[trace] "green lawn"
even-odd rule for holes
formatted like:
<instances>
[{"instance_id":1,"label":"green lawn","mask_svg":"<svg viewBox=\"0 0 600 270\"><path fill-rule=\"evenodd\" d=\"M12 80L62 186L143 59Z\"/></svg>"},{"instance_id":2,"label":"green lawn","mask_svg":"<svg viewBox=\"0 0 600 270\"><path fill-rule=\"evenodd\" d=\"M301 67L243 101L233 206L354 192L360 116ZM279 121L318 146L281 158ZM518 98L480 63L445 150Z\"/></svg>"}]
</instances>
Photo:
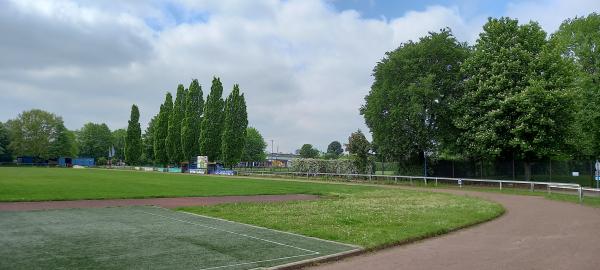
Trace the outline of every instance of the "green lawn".
<instances>
[{"instance_id":1,"label":"green lawn","mask_svg":"<svg viewBox=\"0 0 600 270\"><path fill-rule=\"evenodd\" d=\"M344 186L332 184L279 181L212 176L204 176L185 174L176 174L145 172L90 169L40 168L8 168L0 168L0 201L32 201L55 200L96 199L123 198L168 197L201 196L247 195L270 194L303 194L334 195L338 193L349 193L374 189L373 187L355 186Z\"/></svg>"},{"instance_id":2,"label":"green lawn","mask_svg":"<svg viewBox=\"0 0 600 270\"><path fill-rule=\"evenodd\" d=\"M312 201L297 201L281 203L237 203L200 207L179 208L184 211L223 218L229 220L312 236L314 237L358 245L368 248L377 248L441 234L456 229L491 219L503 213L504 209L498 204L475 198L439 193L391 189L380 189L355 193L340 193L339 197Z\"/></svg>"}]
</instances>

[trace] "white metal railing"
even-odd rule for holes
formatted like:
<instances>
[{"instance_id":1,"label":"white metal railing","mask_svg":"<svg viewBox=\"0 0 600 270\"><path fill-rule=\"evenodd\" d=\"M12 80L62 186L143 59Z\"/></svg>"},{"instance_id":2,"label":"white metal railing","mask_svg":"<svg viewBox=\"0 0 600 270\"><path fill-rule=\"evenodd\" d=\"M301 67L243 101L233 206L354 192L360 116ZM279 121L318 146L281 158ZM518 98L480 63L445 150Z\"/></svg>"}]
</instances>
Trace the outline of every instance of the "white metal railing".
<instances>
[{"instance_id":1,"label":"white metal railing","mask_svg":"<svg viewBox=\"0 0 600 270\"><path fill-rule=\"evenodd\" d=\"M382 179L393 180L395 184L400 180L409 180L411 184L415 181L422 181L426 185L432 182L437 186L439 181L454 182L461 187L467 182L486 183L497 184L500 190L507 184L529 185L531 191L535 190L535 186L545 186L549 194L553 188L554 189L576 191L580 202L583 202L585 192L593 192L600 196L600 189L583 187L579 184L573 183L547 182L535 181L504 180L494 179L453 178L445 177L406 176L404 175L384 175L362 174L350 174L328 173L298 172L273 172L263 171L257 172L245 171L241 171L240 174L253 175L260 175L264 176L271 175L290 175L293 177L306 177L308 180L311 177L327 177L354 178L362 177L369 180L378 179Z\"/></svg>"}]
</instances>

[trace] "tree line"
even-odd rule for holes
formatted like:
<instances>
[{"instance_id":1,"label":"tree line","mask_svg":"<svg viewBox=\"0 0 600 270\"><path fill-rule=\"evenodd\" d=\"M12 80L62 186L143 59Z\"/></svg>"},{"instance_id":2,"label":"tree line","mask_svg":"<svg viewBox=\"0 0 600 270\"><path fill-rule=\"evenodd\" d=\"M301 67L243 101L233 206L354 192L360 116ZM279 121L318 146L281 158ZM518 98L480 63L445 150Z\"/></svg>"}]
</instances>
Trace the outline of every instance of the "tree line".
<instances>
[{"instance_id":1,"label":"tree line","mask_svg":"<svg viewBox=\"0 0 600 270\"><path fill-rule=\"evenodd\" d=\"M222 97L223 88L219 78L214 78L206 103L204 99L202 89L197 80L193 80L187 90L182 84L178 85L174 103L168 91L158 114L153 117L143 133L139 122L140 115L139 108L134 104L131 108L130 118L126 129L118 129L113 131L104 123L86 123L81 129L73 131L66 129L62 117L37 109L22 112L16 118L0 124L0 161L7 162L18 156L32 156L42 160L55 159L59 157L94 157L99 165L104 165L114 149L112 159L124 161L128 165L154 164L163 166L170 165L177 165L185 161L190 161L197 155L207 155L210 161L221 162L228 166L233 166L242 161L263 161L266 157L265 153L266 143L257 129L248 126L245 98L237 83L225 101Z\"/></svg>"},{"instance_id":2,"label":"tree line","mask_svg":"<svg viewBox=\"0 0 600 270\"><path fill-rule=\"evenodd\" d=\"M597 50L600 45L600 15L593 13L588 16L565 20L555 33L548 36L536 21L520 25L518 20L509 18L489 18L473 47L458 41L449 28L430 33L416 41L408 41L387 54L373 69L374 82L360 110L373 136L371 152L389 161L412 162L431 157L442 159L499 160L519 160L523 162L526 180L530 178L531 163L551 159L600 159L600 111L597 107L600 102L600 55Z\"/></svg>"}]
</instances>

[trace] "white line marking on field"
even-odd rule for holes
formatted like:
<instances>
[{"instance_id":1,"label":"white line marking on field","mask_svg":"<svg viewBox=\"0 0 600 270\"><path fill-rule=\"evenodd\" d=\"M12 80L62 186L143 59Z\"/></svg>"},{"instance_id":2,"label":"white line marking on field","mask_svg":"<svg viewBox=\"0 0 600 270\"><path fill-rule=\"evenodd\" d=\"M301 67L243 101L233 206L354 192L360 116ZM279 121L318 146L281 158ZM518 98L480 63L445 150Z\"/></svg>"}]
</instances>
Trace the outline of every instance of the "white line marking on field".
<instances>
[{"instance_id":1,"label":"white line marking on field","mask_svg":"<svg viewBox=\"0 0 600 270\"><path fill-rule=\"evenodd\" d=\"M268 262L273 261L282 260L300 257L306 256L317 255L315 254L304 254L306 255L301 255L291 256L273 259L257 261L242 263L228 265L213 267L199 269L199 270L203 270L216 269L229 267L240 266L244 265L260 263L264 262Z\"/></svg>"},{"instance_id":2,"label":"white line marking on field","mask_svg":"<svg viewBox=\"0 0 600 270\"><path fill-rule=\"evenodd\" d=\"M161 217L189 224L203 227L232 234L241 236L262 241L275 244L292 248L300 250L311 253L312 254L300 255L302 256L315 255L320 254L319 252L290 245L282 243L253 236L221 229L206 225L198 223L188 221L171 217L157 214L140 210L139 211L147 214Z\"/></svg>"},{"instance_id":3,"label":"white line marking on field","mask_svg":"<svg viewBox=\"0 0 600 270\"><path fill-rule=\"evenodd\" d=\"M211 219L228 222L229 223L239 224L242 225L271 231L297 236L305 238L327 242L336 244L341 245L353 247L358 249L362 249L363 247L355 245L337 242L335 241L323 239L315 237L307 236L295 233L283 231L276 230L264 227L249 224L241 223L224 219L208 216L198 214L185 211L179 211L177 212L182 213L201 217ZM164 209L165 208L157 207L158 208Z\"/></svg>"}]
</instances>

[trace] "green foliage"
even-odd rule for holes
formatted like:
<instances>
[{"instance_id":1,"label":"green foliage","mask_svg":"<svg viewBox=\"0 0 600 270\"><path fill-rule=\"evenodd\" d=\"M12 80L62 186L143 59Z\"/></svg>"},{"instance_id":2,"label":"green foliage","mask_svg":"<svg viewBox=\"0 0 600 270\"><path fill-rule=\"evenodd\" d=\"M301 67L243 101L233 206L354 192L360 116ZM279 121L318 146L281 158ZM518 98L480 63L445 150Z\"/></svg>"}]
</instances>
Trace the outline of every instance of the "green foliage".
<instances>
[{"instance_id":1,"label":"green foliage","mask_svg":"<svg viewBox=\"0 0 600 270\"><path fill-rule=\"evenodd\" d=\"M110 130L106 124L97 124L89 122L91 123L86 123L78 133L78 141L80 148L80 156L85 157L90 157L94 158L107 157L109 151L113 145L112 140L112 134Z\"/></svg>"},{"instance_id":2,"label":"green foliage","mask_svg":"<svg viewBox=\"0 0 600 270\"><path fill-rule=\"evenodd\" d=\"M204 115L202 121L199 143L200 149L200 153L208 157L210 161L217 161L221 159L221 143L223 127L224 113L223 114L224 106L224 102L222 98L223 87L219 78L214 77L212 83L210 92L207 98L204 110Z\"/></svg>"},{"instance_id":3,"label":"green foliage","mask_svg":"<svg viewBox=\"0 0 600 270\"><path fill-rule=\"evenodd\" d=\"M9 132L3 123L0 122L0 162L8 162L12 160L12 154L10 148L9 149L10 141Z\"/></svg>"},{"instance_id":4,"label":"green foliage","mask_svg":"<svg viewBox=\"0 0 600 270\"><path fill-rule=\"evenodd\" d=\"M365 121L373 135L374 144L378 145L378 153L396 160L400 160L415 156L426 151L432 151L438 145L434 142L447 141L451 142L456 139L451 135L455 134L450 120L452 116L450 106L459 94L458 87L460 80L460 65L468 55L467 45L458 42L449 30L443 30L438 33L430 33L416 42L410 41L391 52L387 52L385 57L375 66L373 74L375 79L370 92L365 98L366 103L361 109L361 114L365 116Z\"/></svg>"},{"instance_id":5,"label":"green foliage","mask_svg":"<svg viewBox=\"0 0 600 270\"><path fill-rule=\"evenodd\" d=\"M65 127L62 121L56 123L54 139L50 144L48 151L49 151L49 157L53 158L57 158L63 156L73 156L74 154L72 151L72 145L73 143L72 138L69 134L71 133Z\"/></svg>"},{"instance_id":6,"label":"green foliage","mask_svg":"<svg viewBox=\"0 0 600 270\"><path fill-rule=\"evenodd\" d=\"M171 93L167 92L164 103L161 105L160 110L158 117L156 126L154 132L155 136L154 143L154 152L155 162L159 164L166 165L169 161L168 154L167 156L166 140L168 132L169 118L173 109L173 106Z\"/></svg>"},{"instance_id":7,"label":"green foliage","mask_svg":"<svg viewBox=\"0 0 600 270\"><path fill-rule=\"evenodd\" d=\"M573 108L570 90L571 76L568 65L547 47L546 34L537 23L532 22L520 26L517 20L502 18L489 20L484 26L473 52L462 67L466 78L464 85L465 93L456 107L458 115L454 122L461 132L458 141L467 155L481 157L515 156L523 159L527 162L557 155L564 151L564 146L568 145L569 131Z\"/></svg>"},{"instance_id":8,"label":"green foliage","mask_svg":"<svg viewBox=\"0 0 600 270\"><path fill-rule=\"evenodd\" d=\"M142 152L141 129L139 121L140 116L138 107L134 104L132 105L130 119L128 125L125 143L125 162L130 165L139 165Z\"/></svg>"},{"instance_id":9,"label":"green foliage","mask_svg":"<svg viewBox=\"0 0 600 270\"><path fill-rule=\"evenodd\" d=\"M155 115L150 121L145 131L142 135L142 155L141 162L144 164L151 164L155 161L154 154L154 141L155 139L154 132L156 129L158 115Z\"/></svg>"},{"instance_id":10,"label":"green foliage","mask_svg":"<svg viewBox=\"0 0 600 270\"><path fill-rule=\"evenodd\" d=\"M201 87L195 78L191 83L185 99L185 116L182 127L181 134L181 141L184 160L189 160L189 159L199 155L200 151L199 143L200 135L200 131L202 120L202 115L204 107L203 93Z\"/></svg>"},{"instance_id":11,"label":"green foliage","mask_svg":"<svg viewBox=\"0 0 600 270\"><path fill-rule=\"evenodd\" d=\"M23 112L15 119L9 120L6 124L6 128L8 129L10 141L9 148L13 155L18 156L28 156L39 157L45 159L52 158L56 158L64 154L70 154L72 144L67 133L68 131L64 126L62 118L51 113L36 109Z\"/></svg>"},{"instance_id":12,"label":"green foliage","mask_svg":"<svg viewBox=\"0 0 600 270\"><path fill-rule=\"evenodd\" d=\"M118 160L123 161L125 160L126 144L127 134L127 130L125 129L117 129L112 132L112 140L115 151L113 158L113 160Z\"/></svg>"},{"instance_id":13,"label":"green foliage","mask_svg":"<svg viewBox=\"0 0 600 270\"><path fill-rule=\"evenodd\" d=\"M352 158L359 173L371 173L371 168L369 160L371 145L364 135L360 129L351 134L348 139L348 144L346 144L346 150L351 154Z\"/></svg>"},{"instance_id":14,"label":"green foliage","mask_svg":"<svg viewBox=\"0 0 600 270\"><path fill-rule=\"evenodd\" d=\"M264 161L266 158L265 150L268 144L265 142L263 137L257 129L253 127L248 127L246 131L246 136L241 160L250 162L251 161Z\"/></svg>"},{"instance_id":15,"label":"green foliage","mask_svg":"<svg viewBox=\"0 0 600 270\"><path fill-rule=\"evenodd\" d=\"M302 158L316 158L318 157L320 153L319 150L315 149L311 144L305 144L300 148L299 153Z\"/></svg>"},{"instance_id":16,"label":"green foliage","mask_svg":"<svg viewBox=\"0 0 600 270\"><path fill-rule=\"evenodd\" d=\"M313 173L328 173L349 174L353 174L360 173L353 160L345 159L327 160L321 159L305 158L301 158L293 161L291 167L292 171L296 172Z\"/></svg>"},{"instance_id":17,"label":"green foliage","mask_svg":"<svg viewBox=\"0 0 600 270\"><path fill-rule=\"evenodd\" d=\"M182 127L183 119L185 115L185 98L186 92L183 85L179 84L177 89L175 102L174 103L173 109L168 119L168 131L166 139L166 147L168 159L171 164L178 164L183 160L183 156L181 144L181 131Z\"/></svg>"},{"instance_id":18,"label":"green foliage","mask_svg":"<svg viewBox=\"0 0 600 270\"><path fill-rule=\"evenodd\" d=\"M239 85L235 84L232 91L225 101L223 133L221 142L222 146L221 155L222 153L222 160L225 165L230 167L239 163L241 159L246 137L246 131L248 123L244 94L240 94Z\"/></svg>"},{"instance_id":19,"label":"green foliage","mask_svg":"<svg viewBox=\"0 0 600 270\"><path fill-rule=\"evenodd\" d=\"M573 143L577 145L575 156L583 158L600 158L600 113L598 109L598 104L600 104L600 55L597 50L600 46L600 14L596 13L592 13L585 17L577 17L573 19L569 19L562 23L558 31L552 35L550 42L554 49L566 59L575 66L577 91L576 107L577 105L576 126L575 130L580 131L573 138Z\"/></svg>"},{"instance_id":20,"label":"green foliage","mask_svg":"<svg viewBox=\"0 0 600 270\"><path fill-rule=\"evenodd\" d=\"M341 143L338 141L333 141L328 145L326 154L326 158L334 159L338 158L342 155L343 151L343 149Z\"/></svg>"}]
</instances>

